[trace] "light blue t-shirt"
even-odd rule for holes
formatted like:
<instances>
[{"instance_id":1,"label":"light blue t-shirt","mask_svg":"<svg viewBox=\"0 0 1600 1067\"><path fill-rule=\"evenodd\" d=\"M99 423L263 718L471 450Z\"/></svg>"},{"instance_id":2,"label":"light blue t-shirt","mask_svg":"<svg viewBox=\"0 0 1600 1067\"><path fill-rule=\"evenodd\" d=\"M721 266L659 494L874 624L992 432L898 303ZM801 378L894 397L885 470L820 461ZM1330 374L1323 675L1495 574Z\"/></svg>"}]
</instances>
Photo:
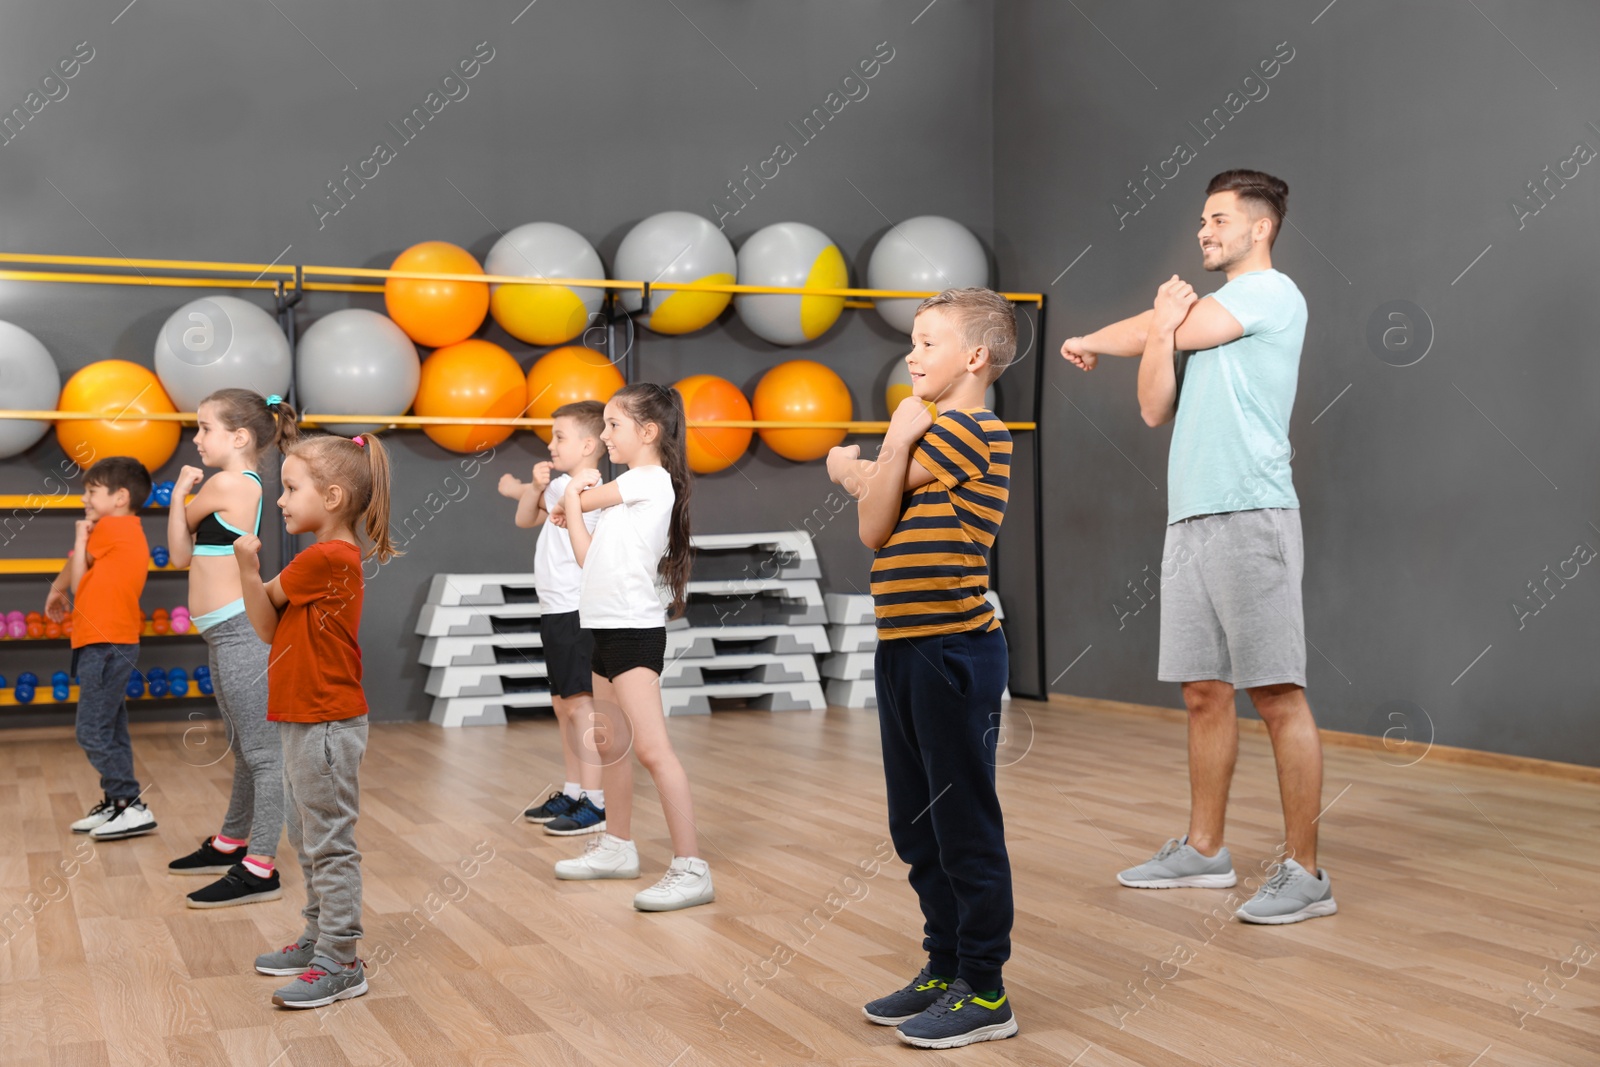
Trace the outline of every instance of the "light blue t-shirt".
<instances>
[{"instance_id":1,"label":"light blue t-shirt","mask_svg":"<svg viewBox=\"0 0 1600 1067\"><path fill-rule=\"evenodd\" d=\"M1194 516L1266 508L1299 508L1291 476L1288 434L1307 319L1306 301L1292 280L1274 269L1240 274L1212 295L1244 328L1243 337L1215 348L1194 352L1189 359L1181 389L1169 455L1169 524Z\"/></svg>"}]
</instances>

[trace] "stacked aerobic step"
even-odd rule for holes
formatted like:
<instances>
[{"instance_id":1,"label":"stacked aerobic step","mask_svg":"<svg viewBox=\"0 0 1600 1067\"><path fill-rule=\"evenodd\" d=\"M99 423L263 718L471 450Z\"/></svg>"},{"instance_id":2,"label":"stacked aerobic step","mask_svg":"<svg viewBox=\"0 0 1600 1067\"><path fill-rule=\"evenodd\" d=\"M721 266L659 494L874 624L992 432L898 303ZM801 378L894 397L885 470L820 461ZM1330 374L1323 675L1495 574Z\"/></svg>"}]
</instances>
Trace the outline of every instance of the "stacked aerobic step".
<instances>
[{"instance_id":1,"label":"stacked aerobic step","mask_svg":"<svg viewBox=\"0 0 1600 1067\"><path fill-rule=\"evenodd\" d=\"M825 596L830 653L822 658L821 673L826 680L826 698L829 705L853 708L875 708L874 655L878 641L871 595L830 593ZM993 607L997 618L1005 618L997 593L990 589L987 599ZM1001 699L1010 699L1008 688Z\"/></svg>"},{"instance_id":2,"label":"stacked aerobic step","mask_svg":"<svg viewBox=\"0 0 1600 1067\"><path fill-rule=\"evenodd\" d=\"M685 616L669 624L661 694L666 714L701 714L731 706L771 710L822 709L826 704L815 657L829 651L819 567L814 545L804 533L790 532L694 536L697 555ZM431 669L424 691L435 698L429 720L440 726L504 724L506 709L549 707L551 702L539 631L540 610L532 573L508 574L435 574L415 630L424 640L420 661Z\"/></svg>"}]
</instances>

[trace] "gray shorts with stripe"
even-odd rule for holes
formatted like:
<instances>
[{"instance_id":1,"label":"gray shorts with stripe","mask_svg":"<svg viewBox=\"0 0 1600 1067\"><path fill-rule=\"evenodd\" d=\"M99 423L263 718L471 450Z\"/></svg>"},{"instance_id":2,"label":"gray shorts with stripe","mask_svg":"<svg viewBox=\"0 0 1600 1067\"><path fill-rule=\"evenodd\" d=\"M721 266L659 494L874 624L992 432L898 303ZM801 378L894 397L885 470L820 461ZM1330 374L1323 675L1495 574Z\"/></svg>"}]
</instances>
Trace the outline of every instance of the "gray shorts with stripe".
<instances>
[{"instance_id":1,"label":"gray shorts with stripe","mask_svg":"<svg viewBox=\"0 0 1600 1067\"><path fill-rule=\"evenodd\" d=\"M1304 562L1299 509L1270 508L1197 516L1167 526L1161 578L1159 680L1171 682L1222 680L1240 688L1289 683L1304 687L1306 659L1301 587Z\"/></svg>"}]
</instances>

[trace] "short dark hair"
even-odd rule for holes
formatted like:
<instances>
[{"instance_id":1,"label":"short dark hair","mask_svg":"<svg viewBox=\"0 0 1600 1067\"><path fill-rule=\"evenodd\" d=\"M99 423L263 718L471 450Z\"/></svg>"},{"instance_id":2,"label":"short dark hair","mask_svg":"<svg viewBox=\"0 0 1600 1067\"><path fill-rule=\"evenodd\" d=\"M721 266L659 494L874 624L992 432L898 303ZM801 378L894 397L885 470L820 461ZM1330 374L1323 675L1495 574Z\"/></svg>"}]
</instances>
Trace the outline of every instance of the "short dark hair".
<instances>
[{"instance_id":1,"label":"short dark hair","mask_svg":"<svg viewBox=\"0 0 1600 1067\"><path fill-rule=\"evenodd\" d=\"M1287 211L1288 185L1279 178L1256 170L1235 169L1222 172L1212 178L1206 189L1207 196L1226 191L1235 192L1238 198L1249 203L1254 214L1264 211L1271 216L1273 224L1269 239L1269 248L1274 244Z\"/></svg>"},{"instance_id":2,"label":"short dark hair","mask_svg":"<svg viewBox=\"0 0 1600 1067\"><path fill-rule=\"evenodd\" d=\"M576 420L586 435L598 438L605 431L604 404L594 400L583 400L562 405L553 412L552 418L571 418Z\"/></svg>"},{"instance_id":3,"label":"short dark hair","mask_svg":"<svg viewBox=\"0 0 1600 1067\"><path fill-rule=\"evenodd\" d=\"M84 487L101 486L112 492L125 489L129 492L130 505L133 512L137 513L149 497L152 486L152 479L143 464L135 458L126 456L111 456L98 461L90 467L84 476Z\"/></svg>"}]
</instances>

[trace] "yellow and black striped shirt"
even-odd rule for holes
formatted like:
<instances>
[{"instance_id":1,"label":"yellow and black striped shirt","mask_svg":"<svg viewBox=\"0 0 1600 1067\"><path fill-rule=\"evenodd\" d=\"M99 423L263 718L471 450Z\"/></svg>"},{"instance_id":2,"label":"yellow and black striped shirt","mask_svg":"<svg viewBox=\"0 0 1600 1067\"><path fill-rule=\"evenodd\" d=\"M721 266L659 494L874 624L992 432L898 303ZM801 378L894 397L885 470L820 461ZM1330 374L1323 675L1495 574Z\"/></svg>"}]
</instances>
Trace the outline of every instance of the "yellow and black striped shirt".
<instances>
[{"instance_id":1,"label":"yellow and black striped shirt","mask_svg":"<svg viewBox=\"0 0 1600 1067\"><path fill-rule=\"evenodd\" d=\"M876 552L870 577L879 639L918 637L999 628L999 623L985 598L989 585L988 554L998 533L1008 499L1012 440L1003 423L988 409L941 412L913 452L913 458L935 476L935 480L904 495L902 514L889 540Z\"/></svg>"}]
</instances>

